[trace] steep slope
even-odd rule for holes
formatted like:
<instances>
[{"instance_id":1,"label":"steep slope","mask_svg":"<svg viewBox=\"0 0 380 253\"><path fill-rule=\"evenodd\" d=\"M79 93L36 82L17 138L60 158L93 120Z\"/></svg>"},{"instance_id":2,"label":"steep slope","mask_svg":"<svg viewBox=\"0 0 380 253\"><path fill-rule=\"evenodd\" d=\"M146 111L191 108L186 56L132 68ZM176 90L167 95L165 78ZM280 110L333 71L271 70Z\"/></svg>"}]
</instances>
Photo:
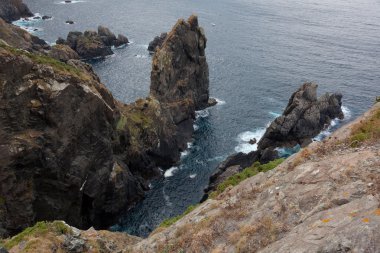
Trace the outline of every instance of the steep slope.
<instances>
[{"instance_id":1,"label":"steep slope","mask_svg":"<svg viewBox=\"0 0 380 253\"><path fill-rule=\"evenodd\" d=\"M332 252L380 252L380 103L377 103L372 109L354 122L340 129L325 141L312 144L289 158L274 170L254 176L233 187L228 188L214 199L209 199L183 218L168 228L159 228L148 238L129 248L129 252Z\"/></svg>"},{"instance_id":2,"label":"steep slope","mask_svg":"<svg viewBox=\"0 0 380 253\"><path fill-rule=\"evenodd\" d=\"M149 238L143 239L120 233L93 230L81 231L57 221L52 223L39 223L10 239L1 242L11 253L22 252L59 252L131 252L135 253L164 252L250 252L364 252L375 253L380 251L380 149L380 103L377 103L366 113L353 122L341 128L325 141L312 144L286 160L271 171L261 172L233 187L229 187L217 196L208 200L170 226L158 228Z\"/></svg>"}]
</instances>

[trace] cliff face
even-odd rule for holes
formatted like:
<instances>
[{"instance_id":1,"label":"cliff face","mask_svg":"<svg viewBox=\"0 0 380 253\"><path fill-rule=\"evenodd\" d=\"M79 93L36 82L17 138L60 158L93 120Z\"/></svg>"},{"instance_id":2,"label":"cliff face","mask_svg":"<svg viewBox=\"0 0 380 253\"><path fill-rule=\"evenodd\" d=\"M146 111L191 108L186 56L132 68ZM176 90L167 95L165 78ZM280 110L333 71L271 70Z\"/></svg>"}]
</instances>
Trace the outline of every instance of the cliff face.
<instances>
[{"instance_id":1,"label":"cliff face","mask_svg":"<svg viewBox=\"0 0 380 253\"><path fill-rule=\"evenodd\" d=\"M0 235L3 236L15 233L39 220L50 220L61 219L73 225L84 228L91 226L103 228L113 224L120 213L142 199L148 187L148 180L159 174L158 166L168 167L178 162L182 151L191 137L196 99L183 94L176 97L176 101L166 101L163 89L162 96L152 96L128 105L117 102L92 70L91 66L83 63L79 60L65 59L66 63L60 62L42 54L28 53L0 42L0 200ZM182 88L193 94L209 94L200 86L196 86L188 77L180 83ZM187 32L175 35L176 39L186 36ZM167 92L171 93L179 87L171 86ZM177 71L181 71L186 66L178 66ZM193 66L203 73L207 73L208 69L201 70ZM165 43L173 43L171 39Z\"/></svg>"},{"instance_id":2,"label":"cliff face","mask_svg":"<svg viewBox=\"0 0 380 253\"><path fill-rule=\"evenodd\" d=\"M4 19L5 21L10 22L20 19L22 17L28 17L33 16L33 15L29 9L22 1L23 0L2 0L0 3L0 18Z\"/></svg>"},{"instance_id":3,"label":"cliff face","mask_svg":"<svg viewBox=\"0 0 380 253\"><path fill-rule=\"evenodd\" d=\"M299 252L310 253L360 252L377 253L380 249L380 177L380 103L378 103L355 121L338 130L325 141L312 144L290 157L272 170L260 173L245 180L234 187L229 187L212 198L206 201L169 227L160 227L146 239L141 239L124 234L93 230L81 231L63 225L58 222L36 225L17 236L1 242L11 253L29 249L37 249L41 252L115 252L147 253L166 252L170 253L181 252L197 253L202 252Z\"/></svg>"}]
</instances>

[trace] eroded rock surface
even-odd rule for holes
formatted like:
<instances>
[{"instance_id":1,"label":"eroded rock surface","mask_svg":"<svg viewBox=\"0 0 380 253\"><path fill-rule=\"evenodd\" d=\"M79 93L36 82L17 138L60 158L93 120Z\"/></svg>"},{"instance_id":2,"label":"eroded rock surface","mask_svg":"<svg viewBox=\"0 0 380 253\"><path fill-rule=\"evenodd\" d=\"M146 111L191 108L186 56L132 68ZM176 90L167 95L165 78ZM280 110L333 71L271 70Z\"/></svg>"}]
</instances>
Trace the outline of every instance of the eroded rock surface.
<instances>
[{"instance_id":1,"label":"eroded rock surface","mask_svg":"<svg viewBox=\"0 0 380 253\"><path fill-rule=\"evenodd\" d=\"M156 36L149 44L148 47L148 51L153 52L155 51L157 47L161 47L161 46L166 38L167 37L167 33L161 33L161 35L160 36Z\"/></svg>"}]
</instances>

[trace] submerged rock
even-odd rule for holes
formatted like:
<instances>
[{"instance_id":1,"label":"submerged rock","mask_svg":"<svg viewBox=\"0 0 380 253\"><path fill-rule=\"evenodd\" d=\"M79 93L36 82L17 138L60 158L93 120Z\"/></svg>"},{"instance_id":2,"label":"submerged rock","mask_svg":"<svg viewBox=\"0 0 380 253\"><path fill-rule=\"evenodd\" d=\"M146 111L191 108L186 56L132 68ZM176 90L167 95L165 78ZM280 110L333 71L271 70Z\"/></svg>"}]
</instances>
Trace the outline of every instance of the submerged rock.
<instances>
[{"instance_id":1,"label":"submerged rock","mask_svg":"<svg viewBox=\"0 0 380 253\"><path fill-rule=\"evenodd\" d=\"M23 3L22 0L1 0L0 3L0 18L4 19L7 22L11 22L19 19L23 17L29 17L33 16L33 14L29 9L26 4Z\"/></svg>"}]
</instances>

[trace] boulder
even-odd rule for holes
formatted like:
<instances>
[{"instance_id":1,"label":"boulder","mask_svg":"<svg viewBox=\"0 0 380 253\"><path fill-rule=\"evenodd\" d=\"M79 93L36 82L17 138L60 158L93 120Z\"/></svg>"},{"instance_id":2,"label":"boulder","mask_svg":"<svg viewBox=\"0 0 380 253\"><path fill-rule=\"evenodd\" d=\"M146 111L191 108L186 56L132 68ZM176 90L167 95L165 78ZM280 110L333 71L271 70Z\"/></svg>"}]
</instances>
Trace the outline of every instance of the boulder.
<instances>
[{"instance_id":1,"label":"boulder","mask_svg":"<svg viewBox=\"0 0 380 253\"><path fill-rule=\"evenodd\" d=\"M167 37L167 33L161 33L161 35L160 36L156 36L149 44L148 49L150 52L154 52L157 47L161 47L161 46L166 38Z\"/></svg>"},{"instance_id":2,"label":"boulder","mask_svg":"<svg viewBox=\"0 0 380 253\"><path fill-rule=\"evenodd\" d=\"M125 45L127 45L129 42L128 38L126 36L119 34L116 40L115 42L114 40L114 45L115 47L119 47Z\"/></svg>"},{"instance_id":3,"label":"boulder","mask_svg":"<svg viewBox=\"0 0 380 253\"><path fill-rule=\"evenodd\" d=\"M11 22L19 19L23 17L29 17L33 16L33 14L29 9L22 1L23 0L1 0L0 3L0 18L4 19L7 22Z\"/></svg>"},{"instance_id":4,"label":"boulder","mask_svg":"<svg viewBox=\"0 0 380 253\"><path fill-rule=\"evenodd\" d=\"M98 34L103 42L106 46L111 46L115 44L116 38L115 34L110 31L110 29L103 26L99 26L98 29Z\"/></svg>"}]
</instances>

